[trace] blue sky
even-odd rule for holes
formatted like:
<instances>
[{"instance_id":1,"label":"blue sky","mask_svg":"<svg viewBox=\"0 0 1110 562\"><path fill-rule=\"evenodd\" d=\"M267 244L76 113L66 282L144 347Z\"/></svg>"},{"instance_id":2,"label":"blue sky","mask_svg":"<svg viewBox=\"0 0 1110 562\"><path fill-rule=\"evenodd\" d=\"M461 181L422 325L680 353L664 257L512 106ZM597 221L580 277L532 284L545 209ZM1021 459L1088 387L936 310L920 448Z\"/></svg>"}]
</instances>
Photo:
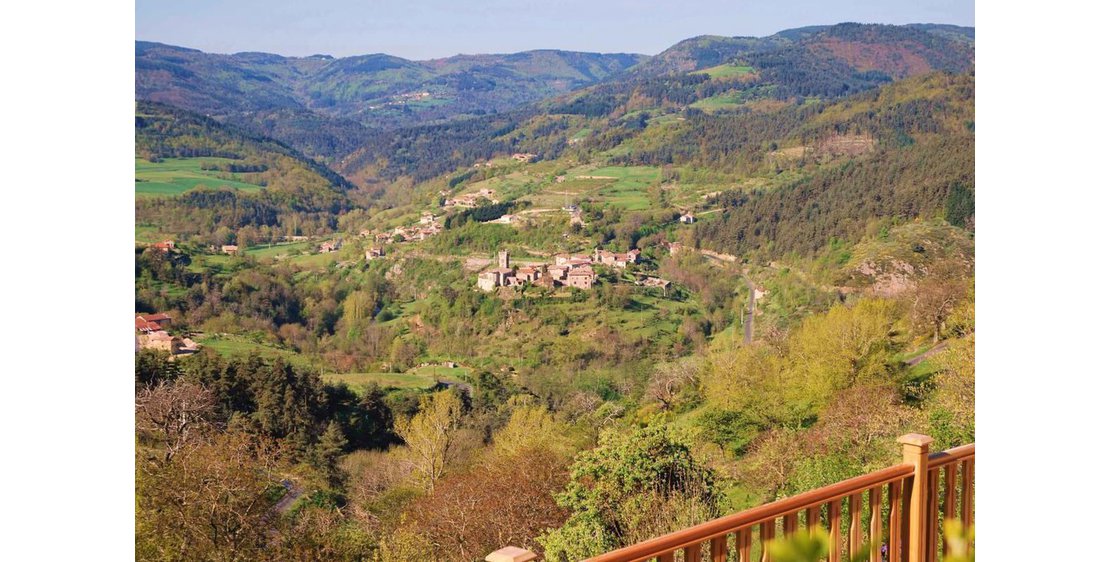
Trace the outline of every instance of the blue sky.
<instances>
[{"instance_id":1,"label":"blue sky","mask_svg":"<svg viewBox=\"0 0 1110 562\"><path fill-rule=\"evenodd\" d=\"M461 53L502 53L545 48L585 51L655 54L683 39L701 34L765 36L787 28L852 21L870 23L945 23L974 26L974 1L970 0L664 0L314 0L136 0L136 38L190 47L217 53L259 51L294 56L321 54L340 56L383 52L412 59L439 58Z\"/></svg>"}]
</instances>

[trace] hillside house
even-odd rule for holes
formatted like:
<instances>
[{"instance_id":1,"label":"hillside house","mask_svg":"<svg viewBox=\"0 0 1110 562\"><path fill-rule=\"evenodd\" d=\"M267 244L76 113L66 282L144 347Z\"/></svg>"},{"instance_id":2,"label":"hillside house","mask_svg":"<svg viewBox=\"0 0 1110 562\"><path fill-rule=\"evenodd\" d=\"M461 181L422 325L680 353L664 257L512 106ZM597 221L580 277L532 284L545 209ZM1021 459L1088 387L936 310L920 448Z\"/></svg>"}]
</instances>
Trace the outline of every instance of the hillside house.
<instances>
[{"instance_id":1,"label":"hillside house","mask_svg":"<svg viewBox=\"0 0 1110 562\"><path fill-rule=\"evenodd\" d=\"M689 213L685 213L679 217L679 222L683 224L692 224L696 222L696 217Z\"/></svg>"},{"instance_id":2,"label":"hillside house","mask_svg":"<svg viewBox=\"0 0 1110 562\"><path fill-rule=\"evenodd\" d=\"M561 265L557 265L548 267L548 273L553 280L558 281L563 281L566 279L566 275L571 268L569 266Z\"/></svg>"},{"instance_id":3,"label":"hillside house","mask_svg":"<svg viewBox=\"0 0 1110 562\"><path fill-rule=\"evenodd\" d=\"M670 286L671 282L667 280L655 277L646 277L642 282L643 285L647 287L657 287L666 288Z\"/></svg>"},{"instance_id":4,"label":"hillside house","mask_svg":"<svg viewBox=\"0 0 1110 562\"><path fill-rule=\"evenodd\" d=\"M173 355L177 354L181 349L183 344L181 338L169 334L165 331L161 330L143 334L139 336L139 347L142 349L151 349L165 351Z\"/></svg>"},{"instance_id":5,"label":"hillside house","mask_svg":"<svg viewBox=\"0 0 1110 562\"><path fill-rule=\"evenodd\" d=\"M542 273L539 268L529 266L525 266L518 269L515 276L527 282L533 282L537 281Z\"/></svg>"},{"instance_id":6,"label":"hillside house","mask_svg":"<svg viewBox=\"0 0 1110 562\"><path fill-rule=\"evenodd\" d=\"M164 313L158 313L156 314L144 314L136 315L135 320L135 327L137 332L148 334L165 330L172 325L172 317Z\"/></svg>"},{"instance_id":7,"label":"hillside house","mask_svg":"<svg viewBox=\"0 0 1110 562\"><path fill-rule=\"evenodd\" d=\"M590 256L582 255L571 255L561 254L555 256L555 264L558 266L566 266L573 267L593 264L593 260Z\"/></svg>"},{"instance_id":8,"label":"hillside house","mask_svg":"<svg viewBox=\"0 0 1110 562\"><path fill-rule=\"evenodd\" d=\"M319 246L319 253L329 253L337 251L342 247L342 240L336 240L334 241L327 241L323 243Z\"/></svg>"},{"instance_id":9,"label":"hillside house","mask_svg":"<svg viewBox=\"0 0 1110 562\"><path fill-rule=\"evenodd\" d=\"M566 285L584 290L588 290L592 288L596 280L596 274L588 267L584 266L575 268L569 271L566 276Z\"/></svg>"},{"instance_id":10,"label":"hillside house","mask_svg":"<svg viewBox=\"0 0 1110 562\"><path fill-rule=\"evenodd\" d=\"M514 153L512 156L513 159L519 162L529 163L535 161L538 155L530 153Z\"/></svg>"},{"instance_id":11,"label":"hillside house","mask_svg":"<svg viewBox=\"0 0 1110 562\"><path fill-rule=\"evenodd\" d=\"M479 289L488 292L494 290L498 285L499 276L494 271L488 271L479 273L477 285Z\"/></svg>"},{"instance_id":12,"label":"hillside house","mask_svg":"<svg viewBox=\"0 0 1110 562\"><path fill-rule=\"evenodd\" d=\"M154 249L162 251L163 253L167 253L171 251L175 248L175 242L172 240L164 240L154 244L152 246Z\"/></svg>"},{"instance_id":13,"label":"hillside house","mask_svg":"<svg viewBox=\"0 0 1110 562\"><path fill-rule=\"evenodd\" d=\"M495 219L486 222L486 224L508 224L510 225L519 222L519 218L515 215L511 214L507 214Z\"/></svg>"},{"instance_id":14,"label":"hillside house","mask_svg":"<svg viewBox=\"0 0 1110 562\"><path fill-rule=\"evenodd\" d=\"M136 315L136 326L138 327L140 321L148 323L152 323L157 326L156 330L168 327L172 324L172 318L168 315L164 313L159 313L153 314Z\"/></svg>"},{"instance_id":15,"label":"hillside house","mask_svg":"<svg viewBox=\"0 0 1110 562\"><path fill-rule=\"evenodd\" d=\"M664 279L653 277L648 277L637 283L647 287L661 288L663 290L663 294L665 297L672 283L669 281Z\"/></svg>"},{"instance_id":16,"label":"hillside house","mask_svg":"<svg viewBox=\"0 0 1110 562\"><path fill-rule=\"evenodd\" d=\"M603 265L620 268L625 268L630 263L637 263L639 259L640 250L634 249L627 252L620 252L616 253L598 249L595 249L594 260Z\"/></svg>"},{"instance_id":17,"label":"hillside house","mask_svg":"<svg viewBox=\"0 0 1110 562\"><path fill-rule=\"evenodd\" d=\"M200 345L195 342L189 338L186 337L181 339L181 346L178 351L179 354L185 354L196 353L199 349Z\"/></svg>"},{"instance_id":18,"label":"hillside house","mask_svg":"<svg viewBox=\"0 0 1110 562\"><path fill-rule=\"evenodd\" d=\"M383 248L374 246L365 251L365 257L366 261L371 261L383 257L384 253Z\"/></svg>"},{"instance_id":19,"label":"hillside house","mask_svg":"<svg viewBox=\"0 0 1110 562\"><path fill-rule=\"evenodd\" d=\"M239 253L239 248L237 245L227 244L226 245L222 245L220 249L222 253L229 255L233 255Z\"/></svg>"}]
</instances>

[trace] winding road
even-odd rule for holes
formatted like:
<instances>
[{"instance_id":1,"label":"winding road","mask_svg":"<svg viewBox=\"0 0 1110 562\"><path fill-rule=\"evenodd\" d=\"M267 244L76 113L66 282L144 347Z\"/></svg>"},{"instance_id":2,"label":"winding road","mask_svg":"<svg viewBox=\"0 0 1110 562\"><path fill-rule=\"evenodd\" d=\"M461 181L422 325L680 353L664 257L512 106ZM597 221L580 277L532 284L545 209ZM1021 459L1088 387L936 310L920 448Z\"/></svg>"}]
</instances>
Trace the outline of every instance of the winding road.
<instances>
[{"instance_id":1,"label":"winding road","mask_svg":"<svg viewBox=\"0 0 1110 562\"><path fill-rule=\"evenodd\" d=\"M744 340L745 344L749 344L753 341L754 323L754 319L756 303L755 295L756 291L754 283L744 274L744 279L748 286L749 290L749 298L748 307L746 313L747 318L744 322Z\"/></svg>"}]
</instances>

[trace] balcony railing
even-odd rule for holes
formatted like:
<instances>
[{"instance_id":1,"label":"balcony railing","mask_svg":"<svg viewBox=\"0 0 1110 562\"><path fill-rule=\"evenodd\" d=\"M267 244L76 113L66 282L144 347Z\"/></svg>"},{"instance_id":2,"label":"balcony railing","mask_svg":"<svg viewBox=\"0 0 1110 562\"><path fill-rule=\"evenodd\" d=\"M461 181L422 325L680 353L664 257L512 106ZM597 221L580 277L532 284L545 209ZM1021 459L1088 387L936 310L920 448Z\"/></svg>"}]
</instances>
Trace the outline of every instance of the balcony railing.
<instances>
[{"instance_id":1,"label":"balcony railing","mask_svg":"<svg viewBox=\"0 0 1110 562\"><path fill-rule=\"evenodd\" d=\"M903 447L903 462L896 465L635 544L592 558L587 562L638 562L643 561L674 562L678 553L685 562L702 560L703 549L708 548L712 562L726 562L733 551L738 562L753 562L753 539L758 538L760 562L772 562L766 545L777 536L795 534L802 526L808 533L827 532L830 540L829 562L851 559L861 554L866 545L870 562L933 562L948 550L939 521L958 518L968 527L974 523L974 467L975 445L971 444L932 454L928 451L932 438L919 434L908 434L897 440ZM532 560L536 555L515 549L513 558L498 558L494 552L487 560Z\"/></svg>"}]
</instances>

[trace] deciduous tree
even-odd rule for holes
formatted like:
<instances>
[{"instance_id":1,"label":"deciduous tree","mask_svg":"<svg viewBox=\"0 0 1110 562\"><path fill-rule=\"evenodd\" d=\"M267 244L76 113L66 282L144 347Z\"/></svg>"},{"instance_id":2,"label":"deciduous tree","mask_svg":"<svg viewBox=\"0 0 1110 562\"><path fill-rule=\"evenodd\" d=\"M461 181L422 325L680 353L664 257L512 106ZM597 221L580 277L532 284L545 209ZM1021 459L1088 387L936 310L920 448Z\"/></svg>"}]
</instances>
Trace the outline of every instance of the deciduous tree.
<instances>
[{"instance_id":1,"label":"deciduous tree","mask_svg":"<svg viewBox=\"0 0 1110 562\"><path fill-rule=\"evenodd\" d=\"M419 412L410 418L400 418L396 420L394 430L405 442L408 448L410 462L420 485L429 492L434 489L436 481L446 473L448 461L455 450L462 412L462 402L453 391L443 391L423 400Z\"/></svg>"}]
</instances>

